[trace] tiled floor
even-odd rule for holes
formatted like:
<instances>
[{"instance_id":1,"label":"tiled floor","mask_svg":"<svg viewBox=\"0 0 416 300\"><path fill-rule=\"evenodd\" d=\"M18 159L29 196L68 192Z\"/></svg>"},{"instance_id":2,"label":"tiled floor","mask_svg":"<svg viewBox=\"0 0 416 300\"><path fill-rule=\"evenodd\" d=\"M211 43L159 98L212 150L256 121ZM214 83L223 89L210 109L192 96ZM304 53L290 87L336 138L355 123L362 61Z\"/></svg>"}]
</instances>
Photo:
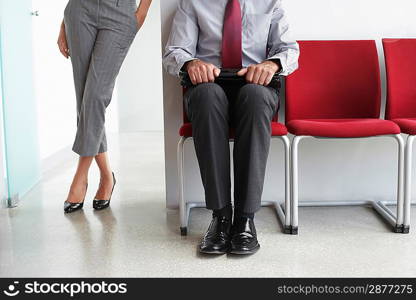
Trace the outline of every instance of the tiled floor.
<instances>
[{"instance_id":1,"label":"tiled floor","mask_svg":"<svg viewBox=\"0 0 416 300\"><path fill-rule=\"evenodd\" d=\"M75 277L79 276L150 277L229 277L233 276L250 277L272 277L370 276L387 277L416 276L416 236L413 232L409 235L393 234L385 224L370 208L360 207L328 208L300 208L300 236L283 235L273 210L264 207L255 218L262 249L256 255L244 258L227 256L213 257L198 256L196 246L210 219L210 213L204 209L192 210L189 236L181 237L178 231L178 211L165 210L164 188L163 135L158 133L126 134L111 139L113 164L118 181L110 209L94 213L91 200L98 182L96 169L92 169L87 201L83 211L68 215L63 215L62 206L75 164L75 159L46 174L43 181L32 190L21 202L17 209L0 209L0 277L54 276ZM416 212L413 208L413 221L415 221Z\"/></svg>"}]
</instances>

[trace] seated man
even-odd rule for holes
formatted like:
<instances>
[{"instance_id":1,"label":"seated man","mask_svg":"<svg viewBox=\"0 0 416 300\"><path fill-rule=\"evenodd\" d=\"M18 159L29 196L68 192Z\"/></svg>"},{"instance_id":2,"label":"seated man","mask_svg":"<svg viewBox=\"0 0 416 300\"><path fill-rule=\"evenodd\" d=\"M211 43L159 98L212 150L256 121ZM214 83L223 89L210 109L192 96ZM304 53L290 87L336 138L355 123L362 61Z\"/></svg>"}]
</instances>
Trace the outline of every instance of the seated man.
<instances>
[{"instance_id":1,"label":"seated man","mask_svg":"<svg viewBox=\"0 0 416 300\"><path fill-rule=\"evenodd\" d=\"M278 91L268 86L274 74L288 75L298 68L299 45L289 35L287 22L280 0L181 0L175 17L164 57L164 66L170 74L178 76L181 70L187 71L193 85L184 95L185 109L192 124L195 147L205 191L206 207L213 211L213 218L200 246L200 253L221 254L229 252L235 254L253 254L260 248L253 220L255 212L260 209L266 165L271 137L271 121L278 108ZM221 85L214 82L221 72L221 68L240 70L237 75L246 77L240 84ZM232 224L231 184L230 180L229 129L234 128L234 221Z\"/></svg>"}]
</instances>

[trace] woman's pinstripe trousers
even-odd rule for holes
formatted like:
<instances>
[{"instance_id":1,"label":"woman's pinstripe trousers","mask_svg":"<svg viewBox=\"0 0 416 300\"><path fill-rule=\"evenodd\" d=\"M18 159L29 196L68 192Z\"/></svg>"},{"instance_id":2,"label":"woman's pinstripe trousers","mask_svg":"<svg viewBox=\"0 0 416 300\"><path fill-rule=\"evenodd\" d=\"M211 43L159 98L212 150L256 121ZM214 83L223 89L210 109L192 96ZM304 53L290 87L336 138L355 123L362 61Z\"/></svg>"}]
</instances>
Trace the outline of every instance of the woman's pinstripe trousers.
<instances>
[{"instance_id":1,"label":"woman's pinstripe trousers","mask_svg":"<svg viewBox=\"0 0 416 300\"><path fill-rule=\"evenodd\" d=\"M116 78L138 29L138 24L135 15L136 7L136 0L69 0L64 15L64 19L69 50L72 64L77 103L77 130L73 150L81 156L94 156L107 150L105 127L105 111L111 100Z\"/></svg>"}]
</instances>

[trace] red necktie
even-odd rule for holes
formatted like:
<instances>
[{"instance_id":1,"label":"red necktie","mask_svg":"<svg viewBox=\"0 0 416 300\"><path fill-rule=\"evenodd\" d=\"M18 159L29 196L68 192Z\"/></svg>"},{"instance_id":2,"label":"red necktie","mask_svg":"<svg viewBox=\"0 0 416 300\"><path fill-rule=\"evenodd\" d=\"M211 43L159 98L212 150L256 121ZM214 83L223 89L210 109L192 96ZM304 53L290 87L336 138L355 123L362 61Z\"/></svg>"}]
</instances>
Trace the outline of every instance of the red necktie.
<instances>
[{"instance_id":1,"label":"red necktie","mask_svg":"<svg viewBox=\"0 0 416 300\"><path fill-rule=\"evenodd\" d=\"M238 69L242 67L242 22L241 9L240 5L239 0L229 0L226 7L224 21L223 29L222 50L222 67L232 69Z\"/></svg>"}]
</instances>

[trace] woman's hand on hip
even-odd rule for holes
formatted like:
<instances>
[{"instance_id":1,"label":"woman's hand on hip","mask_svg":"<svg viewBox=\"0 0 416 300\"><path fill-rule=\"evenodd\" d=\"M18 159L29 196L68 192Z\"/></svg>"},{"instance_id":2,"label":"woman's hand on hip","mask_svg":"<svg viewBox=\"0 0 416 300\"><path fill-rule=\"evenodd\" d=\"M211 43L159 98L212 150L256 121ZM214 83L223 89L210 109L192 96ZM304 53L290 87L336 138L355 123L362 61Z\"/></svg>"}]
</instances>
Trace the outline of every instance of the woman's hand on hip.
<instances>
[{"instance_id":1,"label":"woman's hand on hip","mask_svg":"<svg viewBox=\"0 0 416 300\"><path fill-rule=\"evenodd\" d=\"M60 29L59 35L57 43L60 51L65 58L67 58L70 56L69 51L66 35L64 22L62 22Z\"/></svg>"},{"instance_id":2,"label":"woman's hand on hip","mask_svg":"<svg viewBox=\"0 0 416 300\"><path fill-rule=\"evenodd\" d=\"M138 29L140 29L144 23L149 9L151 4L152 0L141 0L136 12L136 16L138 25Z\"/></svg>"},{"instance_id":3,"label":"woman's hand on hip","mask_svg":"<svg viewBox=\"0 0 416 300\"><path fill-rule=\"evenodd\" d=\"M137 10L136 13L136 17L138 25L138 30L140 30L140 29L143 25L145 21L147 14L147 12L145 13L140 10Z\"/></svg>"}]
</instances>

